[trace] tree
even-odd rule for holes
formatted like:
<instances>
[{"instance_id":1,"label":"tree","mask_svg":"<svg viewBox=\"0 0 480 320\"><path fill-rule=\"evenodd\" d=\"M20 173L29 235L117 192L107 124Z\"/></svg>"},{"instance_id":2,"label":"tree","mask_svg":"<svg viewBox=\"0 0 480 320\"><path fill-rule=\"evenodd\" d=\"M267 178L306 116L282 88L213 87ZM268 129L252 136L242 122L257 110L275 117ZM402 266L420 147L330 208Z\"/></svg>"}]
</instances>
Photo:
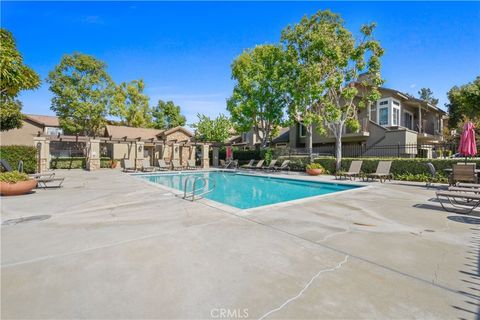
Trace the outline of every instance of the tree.
<instances>
[{"instance_id":1,"label":"tree","mask_svg":"<svg viewBox=\"0 0 480 320\"><path fill-rule=\"evenodd\" d=\"M223 143L229 136L229 131L232 127L232 123L225 115L221 114L216 118L212 119L205 115L197 114L198 122L191 125L195 129L196 139L200 141L209 142L214 142Z\"/></svg>"},{"instance_id":2,"label":"tree","mask_svg":"<svg viewBox=\"0 0 480 320\"><path fill-rule=\"evenodd\" d=\"M149 97L143 93L145 86L143 80L134 80L129 83L124 82L115 88L115 92L112 100L112 104L110 114L119 117L122 123L127 126L136 127L152 127L152 122L149 104Z\"/></svg>"},{"instance_id":3,"label":"tree","mask_svg":"<svg viewBox=\"0 0 480 320\"><path fill-rule=\"evenodd\" d=\"M426 101L432 105L436 106L437 105L439 100L434 97L433 95L433 91L429 88L421 88L418 92L419 98L422 100Z\"/></svg>"},{"instance_id":4,"label":"tree","mask_svg":"<svg viewBox=\"0 0 480 320\"><path fill-rule=\"evenodd\" d=\"M12 34L7 29L0 28L0 75L1 79L0 84L0 130L4 131L16 128L20 128L24 117L21 111L22 104L17 98L20 92L24 90L30 90L38 88L41 82L39 76L35 71L24 64L22 55L18 50Z\"/></svg>"},{"instance_id":5,"label":"tree","mask_svg":"<svg viewBox=\"0 0 480 320\"><path fill-rule=\"evenodd\" d=\"M380 74L380 58L383 54L383 50L378 42L372 38L375 24L363 25L360 30L361 38L357 41L350 31L344 27L344 22L339 16L327 10L318 12L310 18L304 17L295 27L288 26L282 33L282 38L288 57L288 80L290 101L289 106L289 114L291 119L303 122L307 128L308 146L311 155L312 145L312 128L315 123L318 132L334 134L335 142L336 170L339 170L341 165L342 135L346 126L354 130L359 128L357 117L358 109L365 107L366 103L377 100L381 96L377 88L383 83Z\"/></svg>"},{"instance_id":6,"label":"tree","mask_svg":"<svg viewBox=\"0 0 480 320\"><path fill-rule=\"evenodd\" d=\"M447 93L449 101L447 105L449 114L449 127L454 128L465 118L468 118L474 121L480 116L480 76L477 76L475 80L459 87L455 86Z\"/></svg>"},{"instance_id":7,"label":"tree","mask_svg":"<svg viewBox=\"0 0 480 320\"><path fill-rule=\"evenodd\" d=\"M247 132L253 128L258 140L261 141L261 146L266 147L268 142L272 139L275 129L281 125L283 119L284 101L285 90L284 90L282 73L283 59L284 55L282 50L279 46L271 45L256 46L253 50L244 51L232 64L232 78L237 82L234 88L232 97L227 100L227 108L231 115L231 119L237 130L241 132Z\"/></svg>"},{"instance_id":8,"label":"tree","mask_svg":"<svg viewBox=\"0 0 480 320\"><path fill-rule=\"evenodd\" d=\"M181 113L180 106L176 106L173 101L164 102L163 100L159 100L156 108L152 109L152 115L154 119L153 122L153 126L157 129L168 129L179 126L184 126L186 122L186 118Z\"/></svg>"},{"instance_id":9,"label":"tree","mask_svg":"<svg viewBox=\"0 0 480 320\"><path fill-rule=\"evenodd\" d=\"M105 122L105 118L109 111L110 103L113 95L114 87L112 80L106 71L106 64L98 60L92 56L80 53L75 53L72 55L65 55L53 71L50 72L47 80L50 90L53 94L51 110L55 111L60 120L60 124L67 132L85 135L96 135L103 126Z\"/></svg>"}]
</instances>

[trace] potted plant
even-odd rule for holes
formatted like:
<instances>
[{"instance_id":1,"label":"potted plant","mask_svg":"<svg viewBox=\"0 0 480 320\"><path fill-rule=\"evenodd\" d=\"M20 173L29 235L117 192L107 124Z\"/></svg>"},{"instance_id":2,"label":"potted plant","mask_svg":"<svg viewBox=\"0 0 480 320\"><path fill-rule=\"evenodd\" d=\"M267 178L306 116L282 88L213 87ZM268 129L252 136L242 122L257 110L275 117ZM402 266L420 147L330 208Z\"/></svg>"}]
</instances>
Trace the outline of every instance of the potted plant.
<instances>
[{"instance_id":1,"label":"potted plant","mask_svg":"<svg viewBox=\"0 0 480 320\"><path fill-rule=\"evenodd\" d=\"M316 176L324 173L325 171L325 170L320 164L316 163L311 163L306 166L306 170L307 174L314 176Z\"/></svg>"},{"instance_id":2,"label":"potted plant","mask_svg":"<svg viewBox=\"0 0 480 320\"><path fill-rule=\"evenodd\" d=\"M0 173L0 192L2 196L20 195L28 193L37 186L37 182L35 179L31 179L27 174L16 171L6 172Z\"/></svg>"},{"instance_id":3,"label":"potted plant","mask_svg":"<svg viewBox=\"0 0 480 320\"><path fill-rule=\"evenodd\" d=\"M115 169L117 167L118 161L114 159L112 159L111 162L111 169Z\"/></svg>"}]
</instances>

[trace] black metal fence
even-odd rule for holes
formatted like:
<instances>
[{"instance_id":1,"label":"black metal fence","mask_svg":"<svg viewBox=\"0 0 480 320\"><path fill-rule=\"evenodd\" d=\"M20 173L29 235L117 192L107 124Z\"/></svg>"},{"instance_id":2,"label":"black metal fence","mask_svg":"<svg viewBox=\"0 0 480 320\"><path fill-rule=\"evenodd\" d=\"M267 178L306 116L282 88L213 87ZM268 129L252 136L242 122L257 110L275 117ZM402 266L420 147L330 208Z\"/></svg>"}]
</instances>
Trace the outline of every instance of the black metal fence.
<instances>
[{"instance_id":1,"label":"black metal fence","mask_svg":"<svg viewBox=\"0 0 480 320\"><path fill-rule=\"evenodd\" d=\"M387 145L373 146L369 147L363 144L346 144L342 145L342 156L355 158L360 157L375 157L379 158L386 157L411 158L447 158L459 156L458 151L458 145L451 143L441 143L437 144L403 144ZM308 148L279 148L275 150L275 156L294 156L309 155L309 151ZM335 156L335 145L326 145L324 146L317 146L312 148L312 152L314 156ZM480 146L478 148L480 151Z\"/></svg>"},{"instance_id":2,"label":"black metal fence","mask_svg":"<svg viewBox=\"0 0 480 320\"><path fill-rule=\"evenodd\" d=\"M81 157L85 157L86 153L86 142L58 141L50 141L50 155L55 158L64 158Z\"/></svg>"}]
</instances>

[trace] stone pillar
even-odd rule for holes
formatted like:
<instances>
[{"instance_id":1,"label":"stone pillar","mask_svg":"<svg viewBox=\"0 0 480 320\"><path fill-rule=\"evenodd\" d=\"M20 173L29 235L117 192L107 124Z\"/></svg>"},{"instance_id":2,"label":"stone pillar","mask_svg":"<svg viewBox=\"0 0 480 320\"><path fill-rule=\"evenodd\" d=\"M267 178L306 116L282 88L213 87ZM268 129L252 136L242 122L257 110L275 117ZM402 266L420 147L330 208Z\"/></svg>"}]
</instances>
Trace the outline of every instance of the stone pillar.
<instances>
[{"instance_id":1,"label":"stone pillar","mask_svg":"<svg viewBox=\"0 0 480 320\"><path fill-rule=\"evenodd\" d=\"M215 146L212 150L212 164L214 167L218 167L219 165L219 147Z\"/></svg>"},{"instance_id":2,"label":"stone pillar","mask_svg":"<svg viewBox=\"0 0 480 320\"><path fill-rule=\"evenodd\" d=\"M141 169L143 167L144 153L144 142L140 141L136 141L135 144L135 166L137 169Z\"/></svg>"},{"instance_id":3,"label":"stone pillar","mask_svg":"<svg viewBox=\"0 0 480 320\"><path fill-rule=\"evenodd\" d=\"M37 167L36 171L40 173L47 171L50 168L49 157L50 159L49 142L45 137L34 137L34 146L37 150Z\"/></svg>"},{"instance_id":4,"label":"stone pillar","mask_svg":"<svg viewBox=\"0 0 480 320\"><path fill-rule=\"evenodd\" d=\"M209 144L202 144L202 155L201 164L203 169L208 169L209 167Z\"/></svg>"},{"instance_id":5,"label":"stone pillar","mask_svg":"<svg viewBox=\"0 0 480 320\"><path fill-rule=\"evenodd\" d=\"M196 161L196 147L194 146L190 146L189 155L189 160L193 160Z\"/></svg>"},{"instance_id":6,"label":"stone pillar","mask_svg":"<svg viewBox=\"0 0 480 320\"><path fill-rule=\"evenodd\" d=\"M100 140L96 139L90 139L87 143L88 161L87 159L86 168L87 170L91 171L100 169Z\"/></svg>"}]
</instances>

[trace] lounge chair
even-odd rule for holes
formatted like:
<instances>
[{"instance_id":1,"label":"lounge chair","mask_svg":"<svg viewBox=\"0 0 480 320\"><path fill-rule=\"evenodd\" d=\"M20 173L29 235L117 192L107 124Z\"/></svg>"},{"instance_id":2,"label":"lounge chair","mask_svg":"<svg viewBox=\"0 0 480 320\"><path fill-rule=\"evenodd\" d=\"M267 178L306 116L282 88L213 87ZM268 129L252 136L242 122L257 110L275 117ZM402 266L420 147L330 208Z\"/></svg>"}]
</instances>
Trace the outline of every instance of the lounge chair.
<instances>
[{"instance_id":1,"label":"lounge chair","mask_svg":"<svg viewBox=\"0 0 480 320\"><path fill-rule=\"evenodd\" d=\"M290 167L289 166L290 160L284 160L280 166L274 166L274 168L273 168L275 171L280 170L290 170Z\"/></svg>"},{"instance_id":2,"label":"lounge chair","mask_svg":"<svg viewBox=\"0 0 480 320\"><path fill-rule=\"evenodd\" d=\"M252 169L261 169L263 165L264 161L265 160L259 160L256 165L251 168Z\"/></svg>"},{"instance_id":3,"label":"lounge chair","mask_svg":"<svg viewBox=\"0 0 480 320\"><path fill-rule=\"evenodd\" d=\"M64 177L55 177L54 173L53 172L50 176L44 175L38 176L34 179L37 180L37 187L45 189L50 188L58 188L62 187L62 185L65 179Z\"/></svg>"},{"instance_id":4,"label":"lounge chair","mask_svg":"<svg viewBox=\"0 0 480 320\"><path fill-rule=\"evenodd\" d=\"M436 169L433 164L429 162L429 163L426 164L430 174L430 176L426 182L426 188L433 187L433 183L435 180L437 176L437 172Z\"/></svg>"},{"instance_id":5,"label":"lounge chair","mask_svg":"<svg viewBox=\"0 0 480 320\"><path fill-rule=\"evenodd\" d=\"M359 177L363 161L359 160L354 160L356 161L352 161L348 170L349 171L338 171L335 175L335 179L342 179L342 177L346 179L348 178L351 180L356 178L354 177Z\"/></svg>"},{"instance_id":6,"label":"lounge chair","mask_svg":"<svg viewBox=\"0 0 480 320\"><path fill-rule=\"evenodd\" d=\"M224 160L223 162L221 161L220 160L220 164L223 169L226 169L231 165L232 161L230 160Z\"/></svg>"},{"instance_id":7,"label":"lounge chair","mask_svg":"<svg viewBox=\"0 0 480 320\"><path fill-rule=\"evenodd\" d=\"M274 170L274 168L276 164L277 160L276 159L272 159L274 160L271 160L269 164L267 165L269 166L263 166L262 169L267 170Z\"/></svg>"},{"instance_id":8,"label":"lounge chair","mask_svg":"<svg viewBox=\"0 0 480 320\"><path fill-rule=\"evenodd\" d=\"M477 183L477 177L475 172L475 168L476 168L475 164L454 164L452 167L452 173L449 178L449 184L452 185L460 181L464 182L473 183Z\"/></svg>"},{"instance_id":9,"label":"lounge chair","mask_svg":"<svg viewBox=\"0 0 480 320\"><path fill-rule=\"evenodd\" d=\"M158 170L162 171L166 171L170 170L171 166L166 164L165 160L163 159L159 159L157 160L158 166Z\"/></svg>"},{"instance_id":10,"label":"lounge chair","mask_svg":"<svg viewBox=\"0 0 480 320\"><path fill-rule=\"evenodd\" d=\"M480 194L470 192L456 191L452 191L437 191L436 196L441 205L444 210L448 212L463 213L469 214L480 205ZM444 203L444 198L448 201L453 208L447 208Z\"/></svg>"},{"instance_id":11,"label":"lounge chair","mask_svg":"<svg viewBox=\"0 0 480 320\"><path fill-rule=\"evenodd\" d=\"M53 172L43 172L45 173L40 173L28 174L29 177L38 181L37 187L47 188L60 187L62 186L63 182L66 179L63 177L55 177L55 173ZM2 159L1 158L0 163L3 167L5 171L10 172L14 171L6 159Z\"/></svg>"},{"instance_id":12,"label":"lounge chair","mask_svg":"<svg viewBox=\"0 0 480 320\"><path fill-rule=\"evenodd\" d=\"M195 161L196 160L187 160L187 165L186 169L189 170L196 170L197 168Z\"/></svg>"},{"instance_id":13,"label":"lounge chair","mask_svg":"<svg viewBox=\"0 0 480 320\"><path fill-rule=\"evenodd\" d=\"M132 162L132 160L128 159L123 159L123 171L126 172L136 172L137 170L135 166Z\"/></svg>"},{"instance_id":14,"label":"lounge chair","mask_svg":"<svg viewBox=\"0 0 480 320\"><path fill-rule=\"evenodd\" d=\"M379 161L377 168L375 173L370 173L366 174L365 173L363 177L368 181L370 179L374 180L374 179L378 178L382 184L387 178L390 182L392 176L390 172L392 161Z\"/></svg>"},{"instance_id":15,"label":"lounge chair","mask_svg":"<svg viewBox=\"0 0 480 320\"><path fill-rule=\"evenodd\" d=\"M151 166L149 160L147 159L143 159L142 164L142 171L147 172L151 172L156 170L156 168L155 166Z\"/></svg>"},{"instance_id":16,"label":"lounge chair","mask_svg":"<svg viewBox=\"0 0 480 320\"><path fill-rule=\"evenodd\" d=\"M224 161L226 160L220 159L219 162L219 167L223 167L221 168L225 167L226 162Z\"/></svg>"},{"instance_id":17,"label":"lounge chair","mask_svg":"<svg viewBox=\"0 0 480 320\"><path fill-rule=\"evenodd\" d=\"M173 160L171 161L172 165L172 169L175 170L183 170L185 167L182 165L181 165L179 160Z\"/></svg>"},{"instance_id":18,"label":"lounge chair","mask_svg":"<svg viewBox=\"0 0 480 320\"><path fill-rule=\"evenodd\" d=\"M248 164L242 166L242 168L248 169L252 168L255 160L253 159L251 160L250 160Z\"/></svg>"}]
</instances>

